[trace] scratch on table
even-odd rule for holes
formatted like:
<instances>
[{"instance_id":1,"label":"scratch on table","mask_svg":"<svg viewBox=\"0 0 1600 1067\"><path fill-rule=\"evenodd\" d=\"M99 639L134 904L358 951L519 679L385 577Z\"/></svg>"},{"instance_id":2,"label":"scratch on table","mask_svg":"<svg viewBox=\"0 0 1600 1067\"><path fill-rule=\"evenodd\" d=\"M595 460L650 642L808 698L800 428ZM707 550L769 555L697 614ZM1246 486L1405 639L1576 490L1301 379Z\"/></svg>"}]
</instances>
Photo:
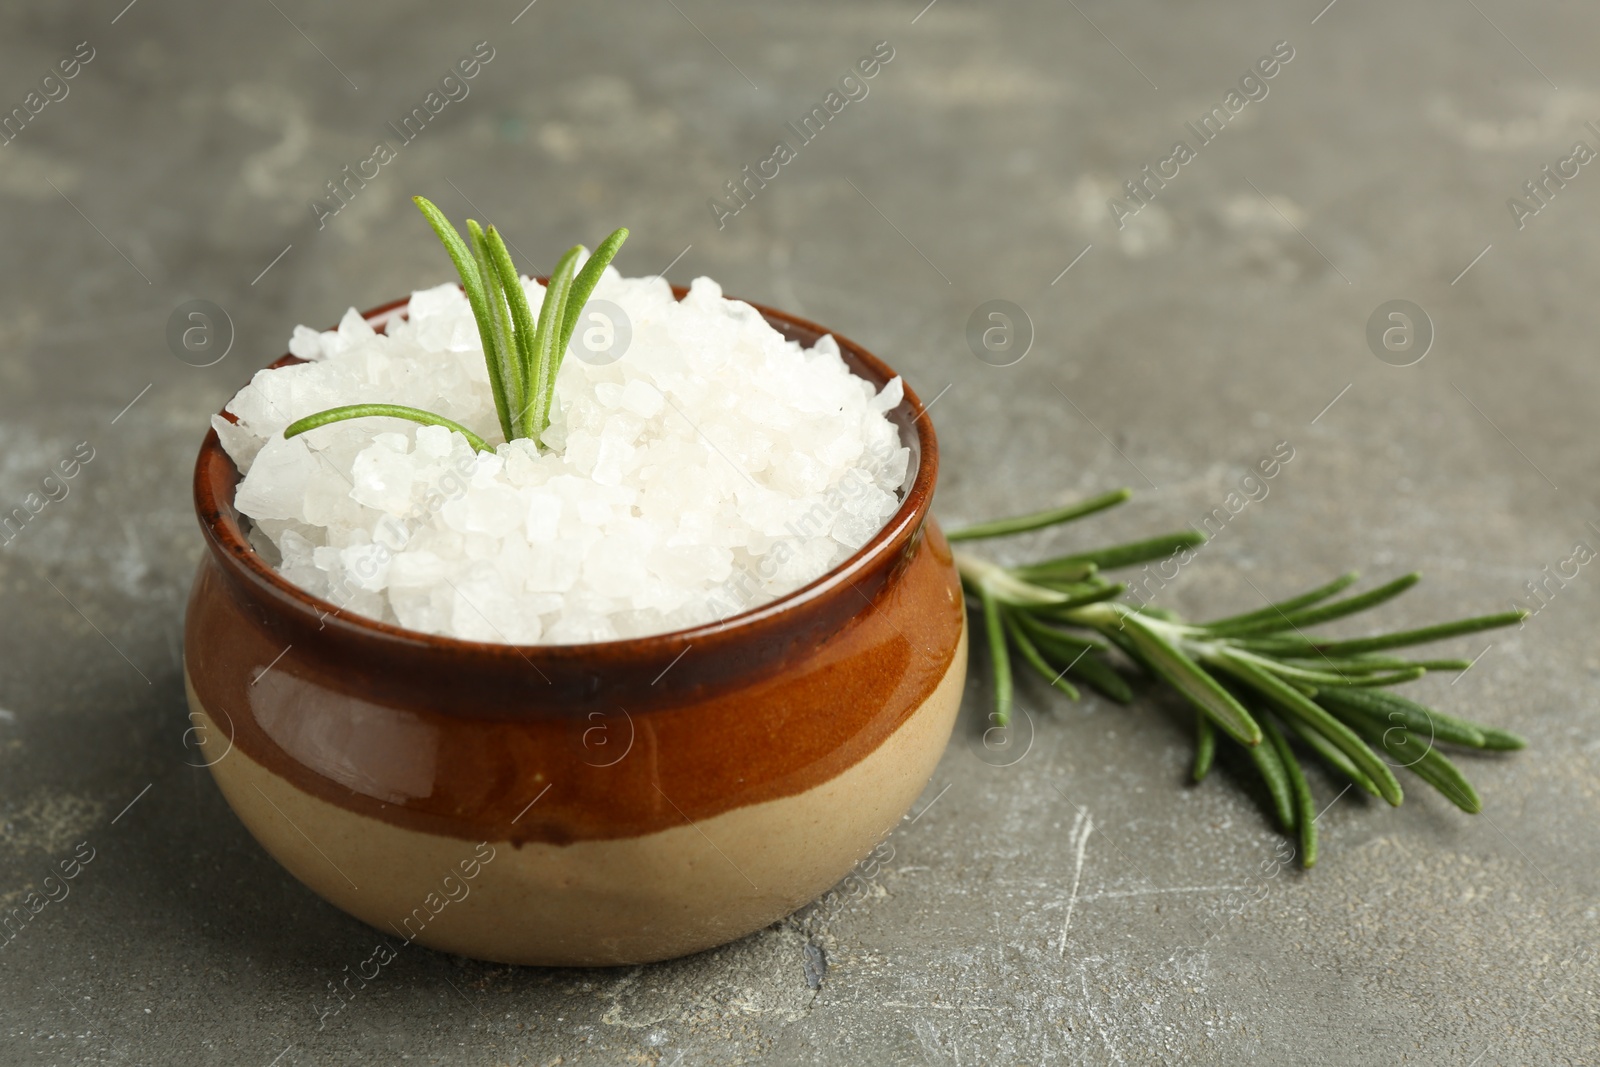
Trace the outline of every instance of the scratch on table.
<instances>
[{"instance_id":1,"label":"scratch on table","mask_svg":"<svg viewBox=\"0 0 1600 1067\"><path fill-rule=\"evenodd\" d=\"M1210 886L1175 887L1157 887L1122 890L1107 890L1078 897L1078 902L1086 903L1106 899L1113 899L1171 894L1192 893L1223 892L1237 891L1250 887L1239 885L1214 885Z\"/></svg>"},{"instance_id":2,"label":"scratch on table","mask_svg":"<svg viewBox=\"0 0 1600 1067\"><path fill-rule=\"evenodd\" d=\"M1080 809L1077 814L1069 840L1075 844L1075 867L1070 894L1067 901L1060 942L1060 956L1064 959L1070 925L1078 896L1088 837L1093 829L1092 815L1085 809Z\"/></svg>"}]
</instances>

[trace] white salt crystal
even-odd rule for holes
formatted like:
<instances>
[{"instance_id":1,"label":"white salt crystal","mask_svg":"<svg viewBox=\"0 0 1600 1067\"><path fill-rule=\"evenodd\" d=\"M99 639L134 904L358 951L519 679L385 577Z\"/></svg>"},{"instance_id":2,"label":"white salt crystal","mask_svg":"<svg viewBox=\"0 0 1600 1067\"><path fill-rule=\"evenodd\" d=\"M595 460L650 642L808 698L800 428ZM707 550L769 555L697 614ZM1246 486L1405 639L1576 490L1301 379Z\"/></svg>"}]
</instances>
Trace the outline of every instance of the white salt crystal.
<instances>
[{"instance_id":1,"label":"white salt crystal","mask_svg":"<svg viewBox=\"0 0 1600 1067\"><path fill-rule=\"evenodd\" d=\"M241 512L255 519L295 519L303 516L308 484L318 464L301 437L285 439L280 436L266 441L236 492L235 505Z\"/></svg>"},{"instance_id":2,"label":"white salt crystal","mask_svg":"<svg viewBox=\"0 0 1600 1067\"><path fill-rule=\"evenodd\" d=\"M549 476L549 472L541 467L539 456L532 442L524 438L500 446L500 454L505 463L506 477L512 485L520 487L541 485Z\"/></svg>"},{"instance_id":3,"label":"white salt crystal","mask_svg":"<svg viewBox=\"0 0 1600 1067\"><path fill-rule=\"evenodd\" d=\"M625 535L611 535L602 538L589 552L584 562L582 575L589 588L603 596L627 598L647 579L646 558L640 554L640 545L635 538Z\"/></svg>"},{"instance_id":4,"label":"white salt crystal","mask_svg":"<svg viewBox=\"0 0 1600 1067\"><path fill-rule=\"evenodd\" d=\"M442 458L451 454L453 432L443 426L417 426L414 432L416 454L432 458Z\"/></svg>"},{"instance_id":5,"label":"white salt crystal","mask_svg":"<svg viewBox=\"0 0 1600 1067\"><path fill-rule=\"evenodd\" d=\"M623 388L620 400L621 407L644 418L653 418L662 411L665 402L660 392L646 380L639 378L634 378L629 380Z\"/></svg>"},{"instance_id":6,"label":"white salt crystal","mask_svg":"<svg viewBox=\"0 0 1600 1067\"><path fill-rule=\"evenodd\" d=\"M557 536L562 510L562 500L557 494L547 491L535 490L527 493L526 535L528 542L543 543L554 541Z\"/></svg>"},{"instance_id":7,"label":"white salt crystal","mask_svg":"<svg viewBox=\"0 0 1600 1067\"><path fill-rule=\"evenodd\" d=\"M309 361L321 359L323 355L320 333L305 326L299 325L294 328L289 344L289 353L297 357Z\"/></svg>"},{"instance_id":8,"label":"white salt crystal","mask_svg":"<svg viewBox=\"0 0 1600 1067\"><path fill-rule=\"evenodd\" d=\"M410 508L413 475L416 465L408 453L410 442L403 434L383 433L375 436L372 444L357 455L352 466L353 486L349 493L350 498L366 506L394 514L402 513Z\"/></svg>"},{"instance_id":9,"label":"white salt crystal","mask_svg":"<svg viewBox=\"0 0 1600 1067\"><path fill-rule=\"evenodd\" d=\"M525 575L524 588L531 593L564 593L578 582L589 541L574 539L554 542L539 546Z\"/></svg>"},{"instance_id":10,"label":"white salt crystal","mask_svg":"<svg viewBox=\"0 0 1600 1067\"><path fill-rule=\"evenodd\" d=\"M888 513L888 503L894 500L892 495L875 488L869 488L857 499L846 502L845 509L834 522L831 532L834 539L848 548L858 548L865 544L883 525Z\"/></svg>"},{"instance_id":11,"label":"white salt crystal","mask_svg":"<svg viewBox=\"0 0 1600 1067\"><path fill-rule=\"evenodd\" d=\"M450 614L451 630L455 635L471 640L495 642L526 643L537 641L541 635L542 627L537 616L529 616L521 609L514 591L508 587L496 568L487 562L481 562L473 565L454 582Z\"/></svg>"},{"instance_id":12,"label":"white salt crystal","mask_svg":"<svg viewBox=\"0 0 1600 1067\"><path fill-rule=\"evenodd\" d=\"M473 486L473 490L445 503L440 511L446 525L458 532L484 534L494 537L501 537L525 521L526 510L520 495L509 486L491 484L484 486Z\"/></svg>"},{"instance_id":13,"label":"white salt crystal","mask_svg":"<svg viewBox=\"0 0 1600 1067\"><path fill-rule=\"evenodd\" d=\"M237 424L219 415L212 415L210 424L217 432L221 445L242 473L248 473L253 460L265 443L264 439L251 432L248 428Z\"/></svg>"},{"instance_id":14,"label":"white salt crystal","mask_svg":"<svg viewBox=\"0 0 1600 1067\"><path fill-rule=\"evenodd\" d=\"M445 605L453 594L449 586L442 583L420 586L399 587L392 584L388 592L390 604L400 624L411 629L431 633L452 634Z\"/></svg>"},{"instance_id":15,"label":"white salt crystal","mask_svg":"<svg viewBox=\"0 0 1600 1067\"><path fill-rule=\"evenodd\" d=\"M625 388L617 383L601 381L594 385L595 399L602 408L615 408L619 406L622 400Z\"/></svg>"},{"instance_id":16,"label":"white salt crystal","mask_svg":"<svg viewBox=\"0 0 1600 1067\"><path fill-rule=\"evenodd\" d=\"M387 575L393 556L387 548L378 544L371 543L349 546L339 551L339 560L345 571L360 589L372 592L381 591L387 584Z\"/></svg>"},{"instance_id":17,"label":"white salt crystal","mask_svg":"<svg viewBox=\"0 0 1600 1067\"><path fill-rule=\"evenodd\" d=\"M897 406L904 397L904 384L902 379L897 375L889 382L871 403L872 409L881 413L885 413Z\"/></svg>"},{"instance_id":18,"label":"white salt crystal","mask_svg":"<svg viewBox=\"0 0 1600 1067\"><path fill-rule=\"evenodd\" d=\"M387 578L391 587L426 588L442 582L449 575L449 566L436 554L427 550L406 551L394 556L390 563Z\"/></svg>"}]
</instances>

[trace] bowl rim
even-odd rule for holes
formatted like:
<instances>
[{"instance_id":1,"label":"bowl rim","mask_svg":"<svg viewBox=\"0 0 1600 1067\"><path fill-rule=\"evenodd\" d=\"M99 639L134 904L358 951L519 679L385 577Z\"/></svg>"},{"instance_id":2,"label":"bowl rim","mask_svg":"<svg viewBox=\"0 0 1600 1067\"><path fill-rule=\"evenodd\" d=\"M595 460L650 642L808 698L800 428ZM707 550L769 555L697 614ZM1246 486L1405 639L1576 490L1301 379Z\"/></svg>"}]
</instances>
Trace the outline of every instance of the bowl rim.
<instances>
[{"instance_id":1,"label":"bowl rim","mask_svg":"<svg viewBox=\"0 0 1600 1067\"><path fill-rule=\"evenodd\" d=\"M774 326L834 338L852 374L870 371L879 389L900 375L904 391L901 402L885 413L900 431L902 446L912 446L916 470L899 506L879 531L847 559L806 585L768 602L718 620L683 629L599 642L523 644L465 639L415 630L350 611L295 584L267 564L245 535L233 498L242 475L222 446L215 428L208 428L196 461L193 484L196 514L213 556L261 593L300 614L310 615L318 630L331 625L350 635L476 657L575 661L676 651L706 640L728 641L747 631L757 638L769 623L821 599L915 542L929 516L938 473L938 442L925 406L905 378L865 347L810 320L751 301L744 301ZM360 313L376 329L406 316L410 295ZM263 369L273 370L305 362L287 353ZM688 289L671 286L675 299L682 300ZM219 416L236 422L224 407ZM218 472L228 484L217 485ZM863 608L872 604L863 593Z\"/></svg>"}]
</instances>

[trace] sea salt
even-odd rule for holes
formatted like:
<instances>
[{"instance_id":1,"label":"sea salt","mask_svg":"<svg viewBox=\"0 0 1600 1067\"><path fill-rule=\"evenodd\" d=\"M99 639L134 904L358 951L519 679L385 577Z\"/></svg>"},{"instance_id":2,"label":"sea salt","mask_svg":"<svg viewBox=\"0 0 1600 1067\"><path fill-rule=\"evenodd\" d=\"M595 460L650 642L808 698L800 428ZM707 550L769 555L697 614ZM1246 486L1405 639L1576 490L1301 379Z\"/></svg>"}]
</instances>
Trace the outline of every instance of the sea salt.
<instances>
[{"instance_id":1,"label":"sea salt","mask_svg":"<svg viewBox=\"0 0 1600 1067\"><path fill-rule=\"evenodd\" d=\"M235 503L253 522L251 540L286 578L348 611L430 633L491 642L573 643L641 636L717 621L789 593L837 567L877 533L903 500L910 456L885 414L904 398L898 377L880 391L848 371L831 336L808 349L785 339L749 305L724 298L715 281L699 278L681 303L661 278L624 278L608 267L592 298L619 306L631 322L632 341L620 359L603 365L569 356L562 364L544 449L525 439L502 443L475 322L465 296L451 283L412 294L409 318L377 333L352 308L333 332L296 327L289 351L309 362L258 374L227 406L238 422L213 418L223 446L244 474ZM430 410L466 425L497 445L494 454L476 454L459 433L385 417L344 421L284 440L287 424L330 406L383 401ZM543 300L541 285L523 280L533 308Z\"/></svg>"}]
</instances>

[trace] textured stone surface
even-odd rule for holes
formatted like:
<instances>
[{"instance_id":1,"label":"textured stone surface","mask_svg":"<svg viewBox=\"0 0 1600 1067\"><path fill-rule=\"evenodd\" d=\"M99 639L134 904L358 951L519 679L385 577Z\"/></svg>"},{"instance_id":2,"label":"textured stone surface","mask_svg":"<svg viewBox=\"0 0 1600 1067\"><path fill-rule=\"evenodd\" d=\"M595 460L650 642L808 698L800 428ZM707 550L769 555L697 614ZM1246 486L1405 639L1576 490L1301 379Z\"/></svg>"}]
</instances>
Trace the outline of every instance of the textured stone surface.
<instances>
[{"instance_id":1,"label":"textured stone surface","mask_svg":"<svg viewBox=\"0 0 1600 1067\"><path fill-rule=\"evenodd\" d=\"M1594 706L1596 577L1587 567L1522 629L1461 643L1473 670L1420 683L1429 696L1527 734L1529 752L1464 761L1487 803L1476 819L1417 789L1397 812L1344 795L1327 811L1320 867L1267 875L1278 844L1254 791L1229 774L1186 788L1188 718L1163 699L1072 705L1029 685L1033 745L1012 767L983 759L980 672L944 763L885 858L809 912L721 951L622 972L545 972L488 966L412 950L320 1028L326 985L369 956L374 935L292 882L245 834L185 745L179 623L199 544L189 503L189 468L208 416L304 322L321 325L447 276L439 252L405 199L423 191L457 218L474 209L541 254L625 222L635 233L618 264L633 273L712 274L732 292L809 315L872 347L931 399L946 458L938 509L953 521L1019 510L1126 483L1142 492L1094 531L1129 535L1197 520L1282 440L1296 458L1162 596L1182 611L1234 611L1354 565L1379 576L1418 566L1431 579L1386 616L1405 623L1504 604L1599 534L1593 441L1597 178L1586 166L1519 229L1505 201L1600 123L1591 47L1600 17L1581 6L1285 4L933 4L584 4L423 5L114 3L0 12L0 110L10 110L83 39L95 57L0 153L0 505L16 507L81 440L95 451L74 481L0 552L0 901L14 903L86 839L94 861L0 953L0 1063L580 1064L1192 1062L1504 1064L1593 1062L1600 1047ZM896 51L869 88L720 231L706 204L881 39ZM1105 199L1170 149L1280 39L1296 53L1255 101L1119 231ZM310 202L381 139L480 40L496 51L477 79L319 230ZM1406 369L1379 362L1363 336L1373 309L1400 297L1425 307L1438 333L1428 357ZM963 339L969 313L990 298L1024 306L1038 338L1016 366L980 363ZM167 317L190 298L226 308L236 337L225 360L195 369L168 351Z\"/></svg>"}]
</instances>

